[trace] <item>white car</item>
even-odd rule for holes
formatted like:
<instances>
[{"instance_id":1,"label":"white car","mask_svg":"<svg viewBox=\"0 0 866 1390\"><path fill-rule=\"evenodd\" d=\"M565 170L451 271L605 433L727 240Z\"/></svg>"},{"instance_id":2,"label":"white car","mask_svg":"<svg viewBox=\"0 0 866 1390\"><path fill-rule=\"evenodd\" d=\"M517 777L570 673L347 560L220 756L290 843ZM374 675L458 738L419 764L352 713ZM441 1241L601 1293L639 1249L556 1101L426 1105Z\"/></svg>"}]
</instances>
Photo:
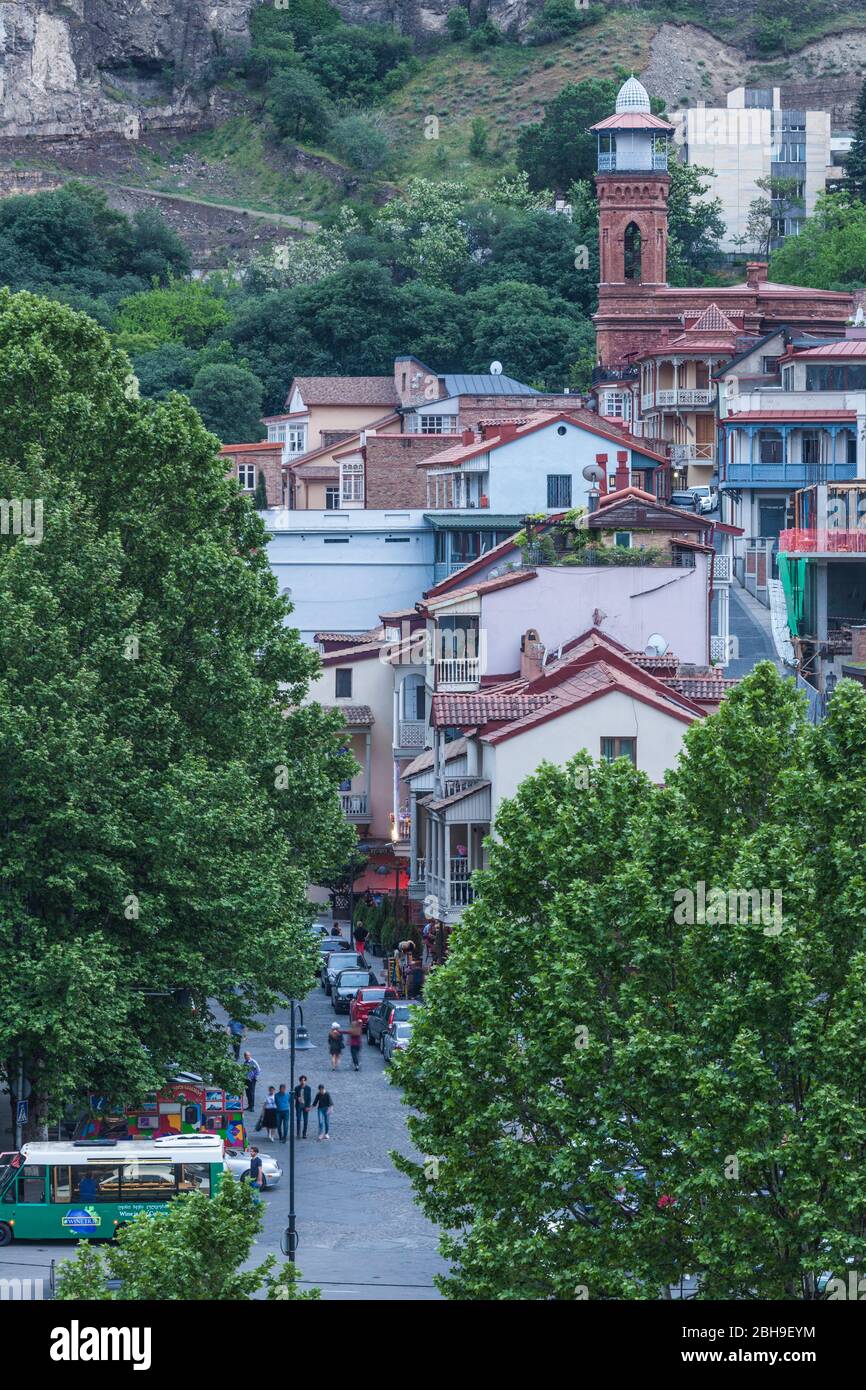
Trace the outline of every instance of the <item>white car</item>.
<instances>
[{"instance_id":1,"label":"white car","mask_svg":"<svg viewBox=\"0 0 866 1390\"><path fill-rule=\"evenodd\" d=\"M700 485L689 489L695 497L699 514L705 514L713 511L719 506L719 498L717 489L708 485Z\"/></svg>"},{"instance_id":2,"label":"white car","mask_svg":"<svg viewBox=\"0 0 866 1390\"><path fill-rule=\"evenodd\" d=\"M249 1150L226 1149L224 1153L224 1167L236 1180L245 1177L249 1174L251 1156ZM283 1171L276 1159L259 1150L266 1183L268 1188L273 1188L278 1186L283 1175Z\"/></svg>"},{"instance_id":3,"label":"white car","mask_svg":"<svg viewBox=\"0 0 866 1390\"><path fill-rule=\"evenodd\" d=\"M224 1147L223 1154L224 1169L236 1179L248 1176L251 1157L249 1150L230 1149ZM177 1136L157 1136L153 1141L155 1147L168 1143L174 1148L189 1143L191 1151L204 1142L213 1146L215 1137L212 1133L200 1132ZM276 1159L264 1153L259 1149L267 1187L277 1187L284 1173Z\"/></svg>"}]
</instances>

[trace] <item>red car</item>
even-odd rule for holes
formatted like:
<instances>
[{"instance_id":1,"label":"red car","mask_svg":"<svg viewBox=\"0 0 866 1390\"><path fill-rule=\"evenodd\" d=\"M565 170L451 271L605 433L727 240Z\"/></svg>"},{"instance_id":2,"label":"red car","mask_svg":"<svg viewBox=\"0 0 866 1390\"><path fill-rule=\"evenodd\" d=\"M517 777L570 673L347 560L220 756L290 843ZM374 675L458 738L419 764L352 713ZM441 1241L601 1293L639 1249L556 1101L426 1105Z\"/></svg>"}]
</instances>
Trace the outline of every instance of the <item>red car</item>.
<instances>
[{"instance_id":1,"label":"red car","mask_svg":"<svg viewBox=\"0 0 866 1390\"><path fill-rule=\"evenodd\" d=\"M386 998L398 998L397 991L391 986L369 986L359 988L351 1002L349 1012L351 1022L361 1022L363 1032L366 1031L369 1014Z\"/></svg>"}]
</instances>

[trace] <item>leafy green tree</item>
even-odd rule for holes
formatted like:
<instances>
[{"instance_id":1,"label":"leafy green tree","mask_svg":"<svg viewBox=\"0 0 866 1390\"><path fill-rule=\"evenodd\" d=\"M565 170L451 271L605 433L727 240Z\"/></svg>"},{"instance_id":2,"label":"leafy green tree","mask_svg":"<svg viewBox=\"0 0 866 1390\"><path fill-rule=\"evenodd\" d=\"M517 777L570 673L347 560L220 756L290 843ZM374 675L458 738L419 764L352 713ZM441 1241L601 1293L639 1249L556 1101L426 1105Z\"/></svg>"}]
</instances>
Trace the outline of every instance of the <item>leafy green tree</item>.
<instances>
[{"instance_id":1,"label":"leafy green tree","mask_svg":"<svg viewBox=\"0 0 866 1390\"><path fill-rule=\"evenodd\" d=\"M860 846L866 833L866 692L852 682L839 683L825 724L813 729L793 684L764 662L727 697L719 713L690 727L677 767L655 788L625 760L595 765L582 753L563 769L544 764L501 809L473 904L454 933L448 961L431 975L409 1050L396 1064L423 1164L394 1155L397 1166L411 1175L424 1211L445 1230L441 1248L453 1266L439 1284L450 1297L465 1299L658 1299L686 1273L697 1275L700 1299L814 1299L824 1296L822 1274L860 1267L866 1255L861 1194L866 1174L866 1064L861 1047L866 958Z\"/></svg>"},{"instance_id":2,"label":"leafy green tree","mask_svg":"<svg viewBox=\"0 0 866 1390\"><path fill-rule=\"evenodd\" d=\"M569 187L573 181L592 178L596 168L597 151L595 137L587 132L590 126L613 113L619 83L611 78L591 78L575 84L569 83L546 105L543 121L522 128L517 140L518 162L527 173L532 188L548 187L561 190Z\"/></svg>"},{"instance_id":3,"label":"leafy green tree","mask_svg":"<svg viewBox=\"0 0 866 1390\"><path fill-rule=\"evenodd\" d=\"M709 186L705 180L712 174L711 170L698 166L672 161L669 170L671 180L668 203L668 281L674 285L695 284L695 276L706 272L719 256L719 242L725 230L721 199L705 197Z\"/></svg>"},{"instance_id":4,"label":"leafy green tree","mask_svg":"<svg viewBox=\"0 0 866 1390\"><path fill-rule=\"evenodd\" d=\"M251 43L243 62L243 72L253 85L263 87L279 73L298 67L300 62L295 43L294 23L295 9L300 13L309 6L311 0L299 0L299 4L282 9L266 4L255 6L250 13Z\"/></svg>"},{"instance_id":5,"label":"leafy green tree","mask_svg":"<svg viewBox=\"0 0 866 1390\"><path fill-rule=\"evenodd\" d=\"M489 134L487 124L483 117L477 115L472 122L469 144L469 152L472 157L478 160L484 160L488 154Z\"/></svg>"},{"instance_id":6,"label":"leafy green tree","mask_svg":"<svg viewBox=\"0 0 866 1390\"><path fill-rule=\"evenodd\" d=\"M117 320L120 329L132 334L143 334L152 337L156 344L179 343L191 348L200 348L216 332L231 323L232 313L224 297L216 293L205 283L198 281L176 281L164 288L140 292L122 301L118 307Z\"/></svg>"},{"instance_id":7,"label":"leafy green tree","mask_svg":"<svg viewBox=\"0 0 866 1390\"><path fill-rule=\"evenodd\" d=\"M456 42L462 41L468 37L470 29L470 23L467 9L462 5L458 5L449 10L446 16L446 25L450 38Z\"/></svg>"},{"instance_id":8,"label":"leafy green tree","mask_svg":"<svg viewBox=\"0 0 866 1390\"><path fill-rule=\"evenodd\" d=\"M267 87L267 105L277 130L282 137L298 140L304 134L325 135L333 119L333 111L327 92L313 74L301 68L282 70L268 80Z\"/></svg>"},{"instance_id":9,"label":"leafy green tree","mask_svg":"<svg viewBox=\"0 0 866 1390\"><path fill-rule=\"evenodd\" d=\"M532 382L543 381L552 389L567 384L570 366L583 343L585 320L578 309L543 289L514 280L505 280L492 285L483 285L466 296L469 342L469 370L485 371L493 358L502 360L508 373Z\"/></svg>"},{"instance_id":10,"label":"leafy green tree","mask_svg":"<svg viewBox=\"0 0 866 1390\"><path fill-rule=\"evenodd\" d=\"M115 1245L99 1251L88 1241L80 1241L75 1258L61 1265L56 1296L59 1301L247 1301L264 1287L270 1300L319 1300L319 1289L300 1292L297 1288L299 1273L292 1265L285 1265L278 1276L273 1276L274 1256L250 1270L240 1268L251 1256L255 1239L262 1227L264 1207L249 1184L225 1178L216 1196L195 1193L177 1198L166 1211L153 1216L140 1212L119 1232ZM108 1288L108 1281L120 1281L117 1290Z\"/></svg>"},{"instance_id":11,"label":"leafy green tree","mask_svg":"<svg viewBox=\"0 0 866 1390\"><path fill-rule=\"evenodd\" d=\"M587 244L578 240L573 222L564 216L553 216L543 212L532 212L527 214L511 213L504 218L500 229L491 237L488 256L483 267L483 281L520 281L540 287L591 312L595 305L597 280L597 236Z\"/></svg>"},{"instance_id":12,"label":"leafy green tree","mask_svg":"<svg viewBox=\"0 0 866 1390\"><path fill-rule=\"evenodd\" d=\"M387 165L391 152L391 142L381 120L374 116L358 112L344 117L336 123L330 135L331 144L337 154L355 168L366 174L372 174L381 170Z\"/></svg>"},{"instance_id":13,"label":"leafy green tree","mask_svg":"<svg viewBox=\"0 0 866 1390\"><path fill-rule=\"evenodd\" d=\"M866 201L866 80L864 80L860 90L854 122L853 138L850 150L847 156L845 167L847 189L851 195L861 201Z\"/></svg>"},{"instance_id":14,"label":"leafy green tree","mask_svg":"<svg viewBox=\"0 0 866 1390\"><path fill-rule=\"evenodd\" d=\"M0 846L0 1063L13 1087L21 1064L32 1086L28 1139L88 1090L131 1104L180 1063L232 1086L239 1078L209 1006L214 999L247 1021L308 988L314 966L305 886L347 859L350 836L334 789L347 771L332 719L313 706L300 706L318 662L285 621L290 611L268 566L264 527L230 478L195 410L178 395L157 403L134 397L128 360L92 321L50 301L0 292L0 496L43 499L42 543L14 534L0 538L0 819L4 831ZM196 1009L178 1003L177 990L189 991Z\"/></svg>"},{"instance_id":15,"label":"leafy green tree","mask_svg":"<svg viewBox=\"0 0 866 1390\"><path fill-rule=\"evenodd\" d=\"M164 399L173 391L188 391L201 364L199 352L176 342L167 342L156 348L142 352L134 357L133 366L142 396L157 399Z\"/></svg>"},{"instance_id":16,"label":"leafy green tree","mask_svg":"<svg viewBox=\"0 0 866 1390\"><path fill-rule=\"evenodd\" d=\"M257 479L257 483L254 496L254 506L259 510L263 510L267 509L269 504L268 500L266 480L263 472L259 470Z\"/></svg>"},{"instance_id":17,"label":"leafy green tree","mask_svg":"<svg viewBox=\"0 0 866 1390\"><path fill-rule=\"evenodd\" d=\"M458 182L413 178L408 183L402 198L390 201L377 215L373 231L393 245L395 264L433 284L452 284L469 258L468 236L461 215L466 199L466 188Z\"/></svg>"},{"instance_id":18,"label":"leafy green tree","mask_svg":"<svg viewBox=\"0 0 866 1390\"><path fill-rule=\"evenodd\" d=\"M375 98L383 81L390 72L410 59L412 50L411 41L389 26L368 25L363 27L340 26L317 36L310 47L309 62L311 71L335 100L369 101Z\"/></svg>"},{"instance_id":19,"label":"leafy green tree","mask_svg":"<svg viewBox=\"0 0 866 1390\"><path fill-rule=\"evenodd\" d=\"M224 443L256 442L262 438L262 382L249 370L230 363L203 366L194 378L189 394L190 401L199 413L205 425Z\"/></svg>"},{"instance_id":20,"label":"leafy green tree","mask_svg":"<svg viewBox=\"0 0 866 1390\"><path fill-rule=\"evenodd\" d=\"M539 44L545 44L565 37L590 24L598 21L603 15L604 11L601 5L596 4L584 10L577 9L574 0L545 0L541 13L530 22L527 32L532 42Z\"/></svg>"},{"instance_id":21,"label":"leafy green tree","mask_svg":"<svg viewBox=\"0 0 866 1390\"><path fill-rule=\"evenodd\" d=\"M797 237L788 239L772 255L770 263L770 278L779 282L840 291L861 287L866 279L866 205L845 192L819 194L812 217L806 218Z\"/></svg>"}]
</instances>

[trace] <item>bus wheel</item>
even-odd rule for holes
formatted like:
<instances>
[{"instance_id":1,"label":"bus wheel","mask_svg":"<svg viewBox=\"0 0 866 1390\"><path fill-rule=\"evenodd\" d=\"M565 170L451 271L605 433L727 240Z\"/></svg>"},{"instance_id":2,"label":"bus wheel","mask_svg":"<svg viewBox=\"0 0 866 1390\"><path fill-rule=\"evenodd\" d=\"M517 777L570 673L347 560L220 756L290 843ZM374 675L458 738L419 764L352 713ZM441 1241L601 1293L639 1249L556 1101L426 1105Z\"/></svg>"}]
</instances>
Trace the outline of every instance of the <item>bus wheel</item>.
<instances>
[{"instance_id":1,"label":"bus wheel","mask_svg":"<svg viewBox=\"0 0 866 1390\"><path fill-rule=\"evenodd\" d=\"M12 1227L8 1224L4 1222L0 1222L0 1248L11 1244L13 1240L13 1234Z\"/></svg>"}]
</instances>

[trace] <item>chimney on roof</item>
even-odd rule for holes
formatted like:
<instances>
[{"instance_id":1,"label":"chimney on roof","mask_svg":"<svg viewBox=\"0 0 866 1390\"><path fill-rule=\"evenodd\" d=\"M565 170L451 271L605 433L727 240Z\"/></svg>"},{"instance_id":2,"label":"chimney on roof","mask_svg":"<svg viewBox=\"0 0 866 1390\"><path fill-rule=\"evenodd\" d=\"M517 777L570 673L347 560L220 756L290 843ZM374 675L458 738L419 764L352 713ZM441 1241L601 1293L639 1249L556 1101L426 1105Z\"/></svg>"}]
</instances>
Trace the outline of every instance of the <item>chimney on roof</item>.
<instances>
[{"instance_id":1,"label":"chimney on roof","mask_svg":"<svg viewBox=\"0 0 866 1390\"><path fill-rule=\"evenodd\" d=\"M608 453L596 453L596 462L602 470L604 475L599 485L599 493L602 497L607 494L608 486Z\"/></svg>"},{"instance_id":2,"label":"chimney on roof","mask_svg":"<svg viewBox=\"0 0 866 1390\"><path fill-rule=\"evenodd\" d=\"M542 674L545 648L540 639L538 631L534 629L529 629L521 636L520 651L520 678L530 681L535 679Z\"/></svg>"},{"instance_id":3,"label":"chimney on roof","mask_svg":"<svg viewBox=\"0 0 866 1390\"><path fill-rule=\"evenodd\" d=\"M766 283L768 276L768 263L760 261L751 261L746 264L747 281L747 285L751 288L757 289L759 285Z\"/></svg>"},{"instance_id":4,"label":"chimney on roof","mask_svg":"<svg viewBox=\"0 0 866 1390\"><path fill-rule=\"evenodd\" d=\"M617 451L617 466L615 476L615 490L621 491L630 485L630 473L628 463L628 455L627 451Z\"/></svg>"},{"instance_id":5,"label":"chimney on roof","mask_svg":"<svg viewBox=\"0 0 866 1390\"><path fill-rule=\"evenodd\" d=\"M517 421L510 420L491 427L491 433L495 433L503 441L515 438L518 427Z\"/></svg>"},{"instance_id":6,"label":"chimney on roof","mask_svg":"<svg viewBox=\"0 0 866 1390\"><path fill-rule=\"evenodd\" d=\"M463 428L462 435L462 442L463 446L469 446L475 443L475 433L472 427Z\"/></svg>"}]
</instances>

